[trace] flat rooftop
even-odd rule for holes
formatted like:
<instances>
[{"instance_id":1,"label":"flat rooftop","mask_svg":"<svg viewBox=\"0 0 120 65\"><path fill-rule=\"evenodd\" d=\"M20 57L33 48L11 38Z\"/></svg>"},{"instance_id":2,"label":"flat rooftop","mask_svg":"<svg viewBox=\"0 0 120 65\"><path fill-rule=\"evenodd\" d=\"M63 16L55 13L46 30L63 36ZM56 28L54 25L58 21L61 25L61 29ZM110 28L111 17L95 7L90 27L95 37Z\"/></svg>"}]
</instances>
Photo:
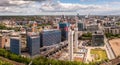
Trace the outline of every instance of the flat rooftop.
<instances>
[{"instance_id":1,"label":"flat rooftop","mask_svg":"<svg viewBox=\"0 0 120 65\"><path fill-rule=\"evenodd\" d=\"M31 32L26 33L32 38L34 38L39 37L39 33Z\"/></svg>"}]
</instances>

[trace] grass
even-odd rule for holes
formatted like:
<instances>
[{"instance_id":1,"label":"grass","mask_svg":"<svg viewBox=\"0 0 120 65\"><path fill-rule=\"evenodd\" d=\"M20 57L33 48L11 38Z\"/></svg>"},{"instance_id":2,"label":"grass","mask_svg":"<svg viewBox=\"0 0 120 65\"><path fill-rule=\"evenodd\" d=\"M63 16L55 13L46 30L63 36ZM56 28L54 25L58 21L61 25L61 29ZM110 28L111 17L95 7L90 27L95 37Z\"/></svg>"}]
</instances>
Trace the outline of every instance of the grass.
<instances>
[{"instance_id":1,"label":"grass","mask_svg":"<svg viewBox=\"0 0 120 65\"><path fill-rule=\"evenodd\" d=\"M91 53L94 58L94 61L98 61L107 60L108 59L107 56L106 51L102 49L98 48L94 49L91 49L90 53Z\"/></svg>"}]
</instances>

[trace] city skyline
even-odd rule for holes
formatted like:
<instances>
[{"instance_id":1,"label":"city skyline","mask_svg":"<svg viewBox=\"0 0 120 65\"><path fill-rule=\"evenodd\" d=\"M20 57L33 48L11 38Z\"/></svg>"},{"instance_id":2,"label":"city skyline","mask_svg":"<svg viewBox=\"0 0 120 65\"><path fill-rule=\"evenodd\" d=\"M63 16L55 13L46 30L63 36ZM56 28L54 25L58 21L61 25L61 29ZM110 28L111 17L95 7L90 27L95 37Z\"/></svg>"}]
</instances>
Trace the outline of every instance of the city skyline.
<instances>
[{"instance_id":1,"label":"city skyline","mask_svg":"<svg viewBox=\"0 0 120 65\"><path fill-rule=\"evenodd\" d=\"M116 0L104 0L106 1L102 0L18 0L20 1L16 0L1 0L0 5L0 15L76 15L76 13L79 13L81 15L85 15L89 14L94 15L120 15L119 10L120 12L120 6L119 8L120 1Z\"/></svg>"}]
</instances>

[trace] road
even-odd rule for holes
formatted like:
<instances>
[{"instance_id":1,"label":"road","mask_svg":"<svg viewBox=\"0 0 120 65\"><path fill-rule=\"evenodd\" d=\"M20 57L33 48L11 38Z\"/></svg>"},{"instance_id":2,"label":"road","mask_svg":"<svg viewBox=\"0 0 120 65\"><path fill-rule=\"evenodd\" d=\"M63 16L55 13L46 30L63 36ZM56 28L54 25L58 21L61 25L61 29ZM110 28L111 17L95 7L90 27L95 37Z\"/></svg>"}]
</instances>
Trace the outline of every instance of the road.
<instances>
[{"instance_id":1,"label":"road","mask_svg":"<svg viewBox=\"0 0 120 65\"><path fill-rule=\"evenodd\" d=\"M107 38L105 37L104 41L105 43L105 49L107 53L108 58L111 60L111 59L115 59L115 55L109 43Z\"/></svg>"}]
</instances>

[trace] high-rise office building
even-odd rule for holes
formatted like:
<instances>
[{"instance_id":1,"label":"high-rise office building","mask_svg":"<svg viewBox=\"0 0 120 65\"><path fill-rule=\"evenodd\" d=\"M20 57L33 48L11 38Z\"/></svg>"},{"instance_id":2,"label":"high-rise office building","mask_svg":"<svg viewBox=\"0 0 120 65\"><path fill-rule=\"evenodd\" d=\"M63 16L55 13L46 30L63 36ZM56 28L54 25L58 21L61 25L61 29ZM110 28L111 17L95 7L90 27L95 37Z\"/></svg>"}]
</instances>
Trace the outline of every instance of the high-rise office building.
<instances>
[{"instance_id":1,"label":"high-rise office building","mask_svg":"<svg viewBox=\"0 0 120 65\"><path fill-rule=\"evenodd\" d=\"M32 56L36 55L40 53L40 49L39 51L40 47L40 37L38 33L30 32L28 32L27 39L28 53L29 51L30 56Z\"/></svg>"},{"instance_id":2,"label":"high-rise office building","mask_svg":"<svg viewBox=\"0 0 120 65\"><path fill-rule=\"evenodd\" d=\"M10 38L10 51L13 53L20 55L23 53L29 53L30 56L33 56L39 54L40 52L39 47L40 49L40 38L39 33L28 32L27 34L25 33L17 32L19 33L16 32L12 34Z\"/></svg>"},{"instance_id":3,"label":"high-rise office building","mask_svg":"<svg viewBox=\"0 0 120 65\"><path fill-rule=\"evenodd\" d=\"M61 30L61 34L62 38L61 36L62 40L62 41L67 40L68 40L68 28L70 24L69 23L61 22L59 24L59 29Z\"/></svg>"},{"instance_id":4,"label":"high-rise office building","mask_svg":"<svg viewBox=\"0 0 120 65\"><path fill-rule=\"evenodd\" d=\"M19 35L17 33L13 33L15 34L11 36L10 41L10 51L13 53L17 54L21 54L21 44Z\"/></svg>"},{"instance_id":5,"label":"high-rise office building","mask_svg":"<svg viewBox=\"0 0 120 65\"><path fill-rule=\"evenodd\" d=\"M41 47L45 46L49 46L55 44L57 44L61 42L61 31L59 30L46 30L42 31L40 35L41 37Z\"/></svg>"}]
</instances>

